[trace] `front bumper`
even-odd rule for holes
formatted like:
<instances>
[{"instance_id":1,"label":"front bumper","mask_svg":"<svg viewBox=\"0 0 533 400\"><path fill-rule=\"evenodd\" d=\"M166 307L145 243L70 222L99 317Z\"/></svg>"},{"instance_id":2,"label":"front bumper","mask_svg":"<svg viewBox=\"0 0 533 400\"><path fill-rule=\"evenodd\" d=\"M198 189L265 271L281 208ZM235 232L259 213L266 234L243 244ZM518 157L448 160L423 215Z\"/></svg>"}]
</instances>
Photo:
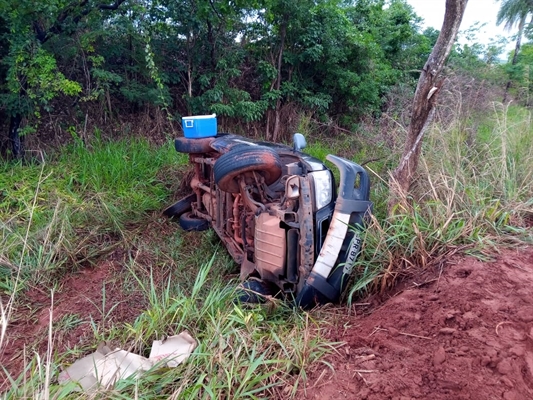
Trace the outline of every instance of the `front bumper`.
<instances>
[{"instance_id":1,"label":"front bumper","mask_svg":"<svg viewBox=\"0 0 533 400\"><path fill-rule=\"evenodd\" d=\"M335 208L325 241L317 258L296 299L297 304L304 308L310 308L318 304L337 301L347 282L355 261L361 251L361 240L357 230L364 225L365 215L371 212L372 204L369 200L370 188L370 182L367 171L359 165L337 156L330 155L326 158L340 170L340 179L339 194L335 204Z\"/></svg>"}]
</instances>

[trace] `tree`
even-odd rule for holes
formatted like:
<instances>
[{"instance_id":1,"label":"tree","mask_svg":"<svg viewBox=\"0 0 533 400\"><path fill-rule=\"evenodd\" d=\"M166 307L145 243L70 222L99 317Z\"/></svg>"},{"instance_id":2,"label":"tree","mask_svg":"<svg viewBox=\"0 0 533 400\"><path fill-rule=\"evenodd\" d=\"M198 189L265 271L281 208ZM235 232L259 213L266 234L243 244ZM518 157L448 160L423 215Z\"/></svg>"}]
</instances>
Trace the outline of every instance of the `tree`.
<instances>
[{"instance_id":1,"label":"tree","mask_svg":"<svg viewBox=\"0 0 533 400\"><path fill-rule=\"evenodd\" d=\"M14 158L21 158L24 152L23 137L19 129L24 118L33 114L38 117L42 106L46 107L51 100L59 94L74 95L81 91L80 84L67 78L58 69L55 55L43 46L57 35L74 32L80 21L94 11L116 10L125 0L115 0L113 4L96 3L90 0L79 0L69 3L59 0L40 2L25 0L18 2L0 0L0 11L8 29L1 38L3 44L8 43L6 62L8 66L7 75L7 92L2 97L2 103L10 118L8 138Z\"/></svg>"},{"instance_id":2,"label":"tree","mask_svg":"<svg viewBox=\"0 0 533 400\"><path fill-rule=\"evenodd\" d=\"M405 82L409 70L421 68L430 51L426 37L417 32L418 18L410 7L402 0L367 0L355 2L328 0L291 2L291 9L285 6L286 1L271 0L256 20L256 28L248 37L247 49L256 64L252 69L259 72L257 78L261 88L261 99L268 104L266 127L267 137L277 141L284 124L279 122L284 110L303 112L323 121L333 121L352 126L362 117L379 113L386 93L398 81ZM290 12L290 18L283 19L283 12Z\"/></svg>"},{"instance_id":3,"label":"tree","mask_svg":"<svg viewBox=\"0 0 533 400\"><path fill-rule=\"evenodd\" d=\"M421 69L432 47L432 38L419 32L419 19L405 0L218 0L149 1L145 0L0 0L0 121L11 121L11 154L21 156L24 135L39 125L46 134L45 125L60 133L83 124L83 135L89 125L108 123L108 116L120 116L114 122L131 122L145 115L158 132L170 126L166 123L182 115L216 113L221 127L254 130L277 142L299 122L299 115L304 114L334 127L338 124L351 130L360 119L381 113L386 93L399 81L414 88L413 70ZM54 117L53 124L40 123Z\"/></svg>"},{"instance_id":4,"label":"tree","mask_svg":"<svg viewBox=\"0 0 533 400\"><path fill-rule=\"evenodd\" d=\"M433 117L439 90L444 82L439 76L451 51L461 23L468 0L446 0L446 8L443 25L436 43L425 65L421 72L413 100L411 120L407 132L406 142L399 166L393 171L390 181L390 190L389 213L393 212L396 205L401 204L405 206L408 192L418 165L423 137Z\"/></svg>"},{"instance_id":5,"label":"tree","mask_svg":"<svg viewBox=\"0 0 533 400\"><path fill-rule=\"evenodd\" d=\"M521 42L524 32L526 20L529 15L533 14L533 0L503 0L497 15L497 24L499 25L505 22L505 28L509 30L518 24L518 31L516 40L515 49L511 65L513 66L517 64L521 46ZM511 80L508 80L504 94L503 102L506 102L508 91L511 85Z\"/></svg>"}]
</instances>

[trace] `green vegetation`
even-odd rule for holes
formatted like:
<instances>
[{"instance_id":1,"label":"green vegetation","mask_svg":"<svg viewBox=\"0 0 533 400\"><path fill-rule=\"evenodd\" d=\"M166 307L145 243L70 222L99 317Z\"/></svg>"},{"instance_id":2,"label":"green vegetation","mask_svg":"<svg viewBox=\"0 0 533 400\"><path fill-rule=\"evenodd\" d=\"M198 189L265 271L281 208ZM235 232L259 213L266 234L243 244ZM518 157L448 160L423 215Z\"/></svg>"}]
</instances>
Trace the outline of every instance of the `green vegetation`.
<instances>
[{"instance_id":1,"label":"green vegetation","mask_svg":"<svg viewBox=\"0 0 533 400\"><path fill-rule=\"evenodd\" d=\"M88 124L107 125L100 122L126 118L135 121L143 111L151 115L149 123L167 127L184 115L216 113L222 126L227 129L243 123L249 128L260 128L268 139L279 140L294 131L293 116L303 112L322 122L331 121L350 130L365 115L378 114L382 108L384 95L399 81L413 86L416 76L411 72L422 67L436 38L435 31L419 32L420 20L403 0L377 0L350 2L336 0L302 1L270 0L233 2L204 0L193 2L160 1L144 3L132 0L117 0L113 2L47 0L39 4L26 0L16 1L0 0L0 9L0 109L6 122L0 129L9 130L11 143L3 143L16 156L21 156L24 143L17 137L42 129L54 114L64 109L81 117L82 121L75 121L79 132Z\"/></svg>"},{"instance_id":2,"label":"green vegetation","mask_svg":"<svg viewBox=\"0 0 533 400\"><path fill-rule=\"evenodd\" d=\"M170 279L161 287L155 287L152 280L142 284L141 277L136 276L143 292L150 301L147 310L132 323L124 326L115 326L106 339L130 344L129 350L147 355L147 349L153 339L179 332L185 329L194 332L199 345L187 362L177 368L156 368L146 373L139 379L131 378L119 381L112 392L101 388L101 394L106 398L134 398L137 393L142 393L145 398L157 399L176 398L261 398L270 393L282 393L286 396L294 395L305 376L308 367L319 360L326 353L335 349L336 345L323 340L318 324L307 315L282 305L272 308L256 307L244 307L234 303L235 291L218 280L219 272L212 266L216 254L200 268L196 279L188 289L178 287L174 279ZM44 362L35 359L25 367L31 378L14 380L5 398L21 398L33 395L46 380ZM53 385L47 388L55 399L74 398L73 385L59 386ZM54 362L52 372L56 372Z\"/></svg>"},{"instance_id":3,"label":"green vegetation","mask_svg":"<svg viewBox=\"0 0 533 400\"><path fill-rule=\"evenodd\" d=\"M244 306L234 301L238 272L213 232L184 234L175 223L161 217L161 210L173 200L186 173L187 158L175 152L169 140L181 115L217 112L220 130L286 141L294 130L305 134L310 145L306 151L322 160L331 152L364 164L371 173L374 214L363 234L364 247L344 299L349 305L366 294L390 288L397 280L423 269L443 265L455 252L488 259L498 247L533 243L533 129L530 107L532 44L518 46L511 63L498 64L502 44L456 46L453 50L434 122L429 127L408 207L387 215L389 172L397 165L404 141L414 83L438 33L432 29L420 33L418 18L403 0L370 0L351 2L332 0L291 2L284 0L246 2L211 1L146 3L124 0L107 5L97 1L0 2L0 119L25 134L31 133L53 147L47 155L36 149L24 160L0 160L0 346L5 346L10 327L25 320L50 326L50 338L40 334L27 344L23 371L12 376L3 365L0 374L10 385L0 388L3 398L30 398L42 393L53 398L79 398L72 386L60 387L56 383L60 369L93 350L101 340L146 356L152 341L188 329L200 344L189 360L178 368L151 370L140 379L123 380L113 389L96 394L103 398L262 398L291 398L302 388L308 372L321 363L332 369L324 357L339 346L324 339L323 328L339 323L337 314L325 308L306 313L274 299L265 306ZM115 267L99 292L83 300L90 311L64 310L50 321L26 297L33 293L65 295L65 279L87 279L85 273L107 261ZM531 14L527 8L502 19L516 22ZM89 334L69 343L68 336L82 330ZM514 102L500 104L505 89ZM123 311L124 304L137 313L132 316ZM505 1L506 6L526 4L520 1ZM523 33L530 39L526 20ZM45 356L41 344L49 342ZM64 146L51 143L67 139Z\"/></svg>"},{"instance_id":4,"label":"green vegetation","mask_svg":"<svg viewBox=\"0 0 533 400\"><path fill-rule=\"evenodd\" d=\"M533 213L533 186L529 183L533 175L533 129L530 112L518 106L503 107L495 102L493 111L476 122L480 127L477 132L472 132L473 121L466 125L463 120L456 118L447 124L435 123L428 135L423 152L420 170L412 191L412 209L400 210L394 215L386 217L387 186L385 181L387 169L381 171L381 178L374 181L372 198L376 205L375 216L364 237L365 248L358 273L362 280L354 283L350 297L367 290L383 289L392 285L397 278L431 265L439 265L456 252L467 253L485 259L497 247L533 243L531 228Z\"/></svg>"},{"instance_id":5,"label":"green vegetation","mask_svg":"<svg viewBox=\"0 0 533 400\"><path fill-rule=\"evenodd\" d=\"M28 278L34 283L50 279L59 269L75 267L91 261L106 253L121 240L128 240L126 225L139 223L149 211L159 211L162 202L168 198L172 183L164 171L175 171L177 166L184 163L187 159L178 157L170 144L155 150L146 140L135 139L127 141L107 142L97 139L89 148L80 142L67 146L57 158L41 164L25 165L18 163L0 163L0 225L0 259L3 267L0 279L4 292L10 293L11 271L17 271L22 279L18 287Z\"/></svg>"},{"instance_id":6,"label":"green vegetation","mask_svg":"<svg viewBox=\"0 0 533 400\"><path fill-rule=\"evenodd\" d=\"M141 139L110 142L95 138L91 144L77 140L44 164L3 163L1 203L2 237L0 256L3 299L10 295L11 301L3 304L3 326L22 317L11 312L24 303L23 295L37 284L45 291L58 291L63 277L103 261L119 248L125 252L117 281L124 294L136 293L144 311L129 321L114 322L119 303L111 301L111 282L105 282L98 300L86 299L92 311L88 316L72 311L55 320L53 328L58 337L85 325L91 338L55 354L53 341L49 360L27 356L24 373L13 377L5 398L20 398L45 390L58 398L76 398L71 387L54 384L60 367L91 351L98 341L106 341L147 356L152 340L188 329L200 343L190 360L176 369L153 369L140 378L121 381L112 392L102 389L105 398L126 398L141 392L149 398L229 397L234 398L290 397L297 392L305 381L307 371L338 346L324 339L320 329L333 321L329 313L319 310L307 314L274 300L269 306L244 306L234 302L236 278L234 264L210 232L185 239L175 223L161 219L160 210L171 201L185 172L186 159L175 152L170 142L158 148ZM476 133L458 117L444 125L437 120L428 136L415 188L412 190L413 206L386 219L386 175L392 154L374 152L368 167L373 173L372 198L375 204L374 217L364 234L364 251L345 299L352 302L366 292L388 288L400 276L441 263L458 250L487 258L492 247L533 242L529 226L533 212L533 188L527 183L533 175L533 129L529 112L519 106L495 107L490 115L478 117ZM327 154L349 148L356 159L372 152L363 134L358 138L342 137L338 140L312 141L308 152L323 159Z\"/></svg>"}]
</instances>

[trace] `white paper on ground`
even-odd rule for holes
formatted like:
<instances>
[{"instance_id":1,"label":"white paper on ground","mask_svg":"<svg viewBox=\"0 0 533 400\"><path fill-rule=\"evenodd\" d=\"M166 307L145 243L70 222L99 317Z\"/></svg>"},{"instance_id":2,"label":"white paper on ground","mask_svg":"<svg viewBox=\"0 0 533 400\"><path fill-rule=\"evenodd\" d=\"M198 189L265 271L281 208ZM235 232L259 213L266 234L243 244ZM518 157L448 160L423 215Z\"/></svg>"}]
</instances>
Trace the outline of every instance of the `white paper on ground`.
<instances>
[{"instance_id":1,"label":"white paper on ground","mask_svg":"<svg viewBox=\"0 0 533 400\"><path fill-rule=\"evenodd\" d=\"M96 351L78 360L65 370L59 374L58 382L62 384L72 381L77 382L83 391L87 392L99 387L110 388L120 379L124 379L151 369L155 365L161 366L166 364L160 361L166 361L167 367L175 367L187 359L196 347L197 343L188 332L184 331L178 335L173 336L161 341L154 341L149 358L144 357L124 350L118 349L112 351L106 346L100 345Z\"/></svg>"},{"instance_id":2,"label":"white paper on ground","mask_svg":"<svg viewBox=\"0 0 533 400\"><path fill-rule=\"evenodd\" d=\"M161 341L155 341L153 342L149 358L154 364L159 362L162 360L167 360L166 366L171 367L175 367L187 359L196 346L196 342L186 330L178 335L173 336Z\"/></svg>"}]
</instances>

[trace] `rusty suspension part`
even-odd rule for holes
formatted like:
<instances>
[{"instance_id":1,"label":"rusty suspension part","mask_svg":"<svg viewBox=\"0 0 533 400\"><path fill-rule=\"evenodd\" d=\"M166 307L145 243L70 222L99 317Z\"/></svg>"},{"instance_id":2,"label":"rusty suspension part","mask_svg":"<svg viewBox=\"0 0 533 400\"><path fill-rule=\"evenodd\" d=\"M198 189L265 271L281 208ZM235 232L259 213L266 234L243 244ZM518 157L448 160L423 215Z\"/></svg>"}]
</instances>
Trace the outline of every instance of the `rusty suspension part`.
<instances>
[{"instance_id":1,"label":"rusty suspension part","mask_svg":"<svg viewBox=\"0 0 533 400\"><path fill-rule=\"evenodd\" d=\"M244 203L252 212L255 215L262 211L266 211L266 206L263 204L252 199L246 185L245 180L241 177L239 180L240 189L241 189L242 198Z\"/></svg>"},{"instance_id":2,"label":"rusty suspension part","mask_svg":"<svg viewBox=\"0 0 533 400\"><path fill-rule=\"evenodd\" d=\"M214 192L211 188L200 182L198 178L194 177L191 181L191 186L193 189L193 190L197 189L201 189L210 194L213 195L213 191Z\"/></svg>"},{"instance_id":3,"label":"rusty suspension part","mask_svg":"<svg viewBox=\"0 0 533 400\"><path fill-rule=\"evenodd\" d=\"M242 196L239 194L237 194L233 203L233 221L232 228L234 235L234 240L238 243L242 245L244 244L243 240L239 235L240 229L239 206L240 200Z\"/></svg>"}]
</instances>

